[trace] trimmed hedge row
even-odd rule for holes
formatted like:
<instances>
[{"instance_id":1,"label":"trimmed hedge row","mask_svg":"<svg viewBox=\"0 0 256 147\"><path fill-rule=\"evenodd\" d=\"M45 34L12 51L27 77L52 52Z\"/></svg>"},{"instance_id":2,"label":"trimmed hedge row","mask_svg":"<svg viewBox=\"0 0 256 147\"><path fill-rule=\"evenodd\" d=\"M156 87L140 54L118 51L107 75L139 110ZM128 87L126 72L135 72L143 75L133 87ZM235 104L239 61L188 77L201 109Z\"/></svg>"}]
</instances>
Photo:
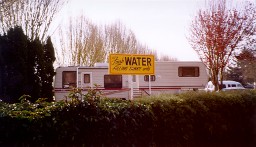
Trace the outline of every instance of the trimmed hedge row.
<instances>
[{"instance_id":1,"label":"trimmed hedge row","mask_svg":"<svg viewBox=\"0 0 256 147\"><path fill-rule=\"evenodd\" d=\"M79 100L74 98L69 102L57 102L51 103L41 102L37 102L33 104L26 100L16 104L7 104L0 101L0 145L23 146L116 146L168 146L173 145L177 146L222 145L224 144L233 145L253 146L255 142L256 122L256 91L250 90L246 91L232 92L208 93L202 92L192 92L175 95L162 95L158 97L145 98L137 100L130 101L115 99L108 99L102 98L96 93L84 96L84 100ZM78 96L73 94L72 96Z\"/></svg>"}]
</instances>

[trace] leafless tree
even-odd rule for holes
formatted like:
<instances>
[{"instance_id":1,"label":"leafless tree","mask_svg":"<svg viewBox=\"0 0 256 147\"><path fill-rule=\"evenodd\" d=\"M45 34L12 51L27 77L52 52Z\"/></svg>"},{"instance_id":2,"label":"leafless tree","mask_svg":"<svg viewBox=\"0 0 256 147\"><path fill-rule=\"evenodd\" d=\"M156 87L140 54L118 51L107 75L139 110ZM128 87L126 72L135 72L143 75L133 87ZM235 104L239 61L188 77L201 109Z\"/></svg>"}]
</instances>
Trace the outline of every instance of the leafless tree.
<instances>
[{"instance_id":1,"label":"leafless tree","mask_svg":"<svg viewBox=\"0 0 256 147\"><path fill-rule=\"evenodd\" d=\"M190 29L190 34L188 39L192 47L197 53L201 60L206 66L209 70L210 75L216 91L221 89L223 78L223 71L226 66L234 54L235 51L245 45L245 42L249 39L255 34L256 26L255 24L256 20L256 10L253 4L248 2L241 5L241 9L227 7L227 0L209 0L205 9L200 9L191 24Z\"/></svg>"},{"instance_id":2,"label":"leafless tree","mask_svg":"<svg viewBox=\"0 0 256 147\"><path fill-rule=\"evenodd\" d=\"M106 25L105 28L105 49L107 54L106 58L111 53L118 53L137 54L153 54L157 59L157 53L155 50L149 49L147 45L144 45L138 41L135 34L130 30L125 27L120 21L118 21L115 23L110 25Z\"/></svg>"},{"instance_id":3,"label":"leafless tree","mask_svg":"<svg viewBox=\"0 0 256 147\"><path fill-rule=\"evenodd\" d=\"M61 64L65 63L69 65L83 65L92 66L97 62L104 62L105 58L104 42L101 27L94 24L87 18L83 15L74 18L70 17L67 24L60 27L58 31L59 33L57 41L59 46L59 50L57 52L58 59Z\"/></svg>"},{"instance_id":4,"label":"leafless tree","mask_svg":"<svg viewBox=\"0 0 256 147\"><path fill-rule=\"evenodd\" d=\"M131 53L136 51L136 47L137 41L135 35L131 30L127 30L125 26L119 21L120 22L114 23L116 24L106 25L105 27L106 43L105 47L106 47L108 52L111 53Z\"/></svg>"},{"instance_id":5,"label":"leafless tree","mask_svg":"<svg viewBox=\"0 0 256 147\"><path fill-rule=\"evenodd\" d=\"M0 24L2 33L6 33L6 31L10 28L17 26L21 26L24 31L24 32L32 41L36 38L41 39L39 40L45 41L49 34L47 34L54 17L61 9L68 0L0 0Z\"/></svg>"},{"instance_id":6,"label":"leafless tree","mask_svg":"<svg viewBox=\"0 0 256 147\"><path fill-rule=\"evenodd\" d=\"M161 55L158 60L159 61L178 61L177 58L172 57L168 55Z\"/></svg>"},{"instance_id":7,"label":"leafless tree","mask_svg":"<svg viewBox=\"0 0 256 147\"><path fill-rule=\"evenodd\" d=\"M59 30L58 41L57 41L60 47L57 52L57 59L59 64L78 65L92 66L98 62L108 62L108 55L111 53L122 53L145 54L156 54L156 52L150 49L145 45L140 44L137 40L135 34L130 30L126 29L126 27L119 22L102 27L101 25L96 25L89 20L88 18L83 15L79 15L81 16L74 18L70 18L67 24L68 27L62 26Z\"/></svg>"}]
</instances>

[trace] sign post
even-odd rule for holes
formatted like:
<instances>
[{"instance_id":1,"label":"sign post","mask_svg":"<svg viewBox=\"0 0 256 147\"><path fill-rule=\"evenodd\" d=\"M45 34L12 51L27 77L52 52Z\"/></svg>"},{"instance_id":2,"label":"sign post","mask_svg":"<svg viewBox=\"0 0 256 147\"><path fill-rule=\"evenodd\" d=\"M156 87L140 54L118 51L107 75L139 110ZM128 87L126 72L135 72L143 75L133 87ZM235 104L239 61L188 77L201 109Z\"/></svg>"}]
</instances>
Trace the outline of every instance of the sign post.
<instances>
[{"instance_id":1,"label":"sign post","mask_svg":"<svg viewBox=\"0 0 256 147\"><path fill-rule=\"evenodd\" d=\"M154 63L155 65L154 55L149 55L131 54L110 54L109 59L109 74L119 74L138 75L149 75L149 93L151 94L151 77L150 75L154 75L155 73L155 68ZM131 100L133 97L133 86L134 88L132 81L131 82Z\"/></svg>"},{"instance_id":2,"label":"sign post","mask_svg":"<svg viewBox=\"0 0 256 147\"><path fill-rule=\"evenodd\" d=\"M151 95L151 75L149 75L149 95Z\"/></svg>"}]
</instances>

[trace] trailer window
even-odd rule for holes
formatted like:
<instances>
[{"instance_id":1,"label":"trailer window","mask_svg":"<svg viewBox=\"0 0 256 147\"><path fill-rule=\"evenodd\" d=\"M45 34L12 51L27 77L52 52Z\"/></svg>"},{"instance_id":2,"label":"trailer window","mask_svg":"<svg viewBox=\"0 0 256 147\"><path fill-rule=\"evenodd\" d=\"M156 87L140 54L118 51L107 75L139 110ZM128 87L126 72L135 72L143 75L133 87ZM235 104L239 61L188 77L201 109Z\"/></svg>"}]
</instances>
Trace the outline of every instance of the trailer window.
<instances>
[{"instance_id":1,"label":"trailer window","mask_svg":"<svg viewBox=\"0 0 256 147\"><path fill-rule=\"evenodd\" d=\"M122 75L104 75L104 88L122 88Z\"/></svg>"},{"instance_id":2,"label":"trailer window","mask_svg":"<svg viewBox=\"0 0 256 147\"><path fill-rule=\"evenodd\" d=\"M76 71L63 71L62 76L62 82L63 88L69 88L76 87Z\"/></svg>"},{"instance_id":3,"label":"trailer window","mask_svg":"<svg viewBox=\"0 0 256 147\"><path fill-rule=\"evenodd\" d=\"M90 83L90 74L84 74L84 83Z\"/></svg>"},{"instance_id":4,"label":"trailer window","mask_svg":"<svg viewBox=\"0 0 256 147\"><path fill-rule=\"evenodd\" d=\"M150 77L150 81L155 81L156 80L155 75L151 75ZM149 81L149 75L145 75L144 77L144 81Z\"/></svg>"},{"instance_id":5,"label":"trailer window","mask_svg":"<svg viewBox=\"0 0 256 147\"><path fill-rule=\"evenodd\" d=\"M178 70L178 76L181 77L199 77L199 67L179 67Z\"/></svg>"},{"instance_id":6,"label":"trailer window","mask_svg":"<svg viewBox=\"0 0 256 147\"><path fill-rule=\"evenodd\" d=\"M133 75L132 78L132 82L136 82L136 75Z\"/></svg>"}]
</instances>

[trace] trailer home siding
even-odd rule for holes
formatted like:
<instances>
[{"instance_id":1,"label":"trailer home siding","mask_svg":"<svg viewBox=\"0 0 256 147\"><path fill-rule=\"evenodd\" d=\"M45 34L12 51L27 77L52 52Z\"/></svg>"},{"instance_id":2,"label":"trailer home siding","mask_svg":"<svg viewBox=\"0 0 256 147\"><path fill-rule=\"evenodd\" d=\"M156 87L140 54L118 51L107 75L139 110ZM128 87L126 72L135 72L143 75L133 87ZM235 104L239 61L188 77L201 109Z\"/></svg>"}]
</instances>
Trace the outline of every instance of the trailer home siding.
<instances>
[{"instance_id":1,"label":"trailer home siding","mask_svg":"<svg viewBox=\"0 0 256 147\"><path fill-rule=\"evenodd\" d=\"M200 62L156 62L155 73L153 80L155 81L145 81L145 76L140 77L140 83L139 81L141 91L148 95L151 93L151 95L161 94L166 93L178 93L184 90L194 90L203 89L206 83L207 83L208 77L204 64ZM195 73L191 75L184 75L184 78L180 72L182 72L181 69L189 69L193 71L193 69L195 69Z\"/></svg>"},{"instance_id":2,"label":"trailer home siding","mask_svg":"<svg viewBox=\"0 0 256 147\"><path fill-rule=\"evenodd\" d=\"M115 98L120 98L131 99L145 95L150 95L165 93L177 93L183 90L188 90L203 89L208 81L208 76L204 64L200 62L186 62L182 61L180 62L155 62L155 75L147 76L149 75L120 75L115 77L110 76L108 70L108 66L84 67L60 67L56 69L55 84L54 86L55 90L55 99L60 100L65 99L72 87L81 88L85 94L86 92L87 94L88 88L96 88L102 91L102 92L106 97ZM69 77L75 75L76 83L62 83L66 81L64 80L73 82L75 80L70 77L64 78L65 74L65 71ZM121 76L122 80L118 79ZM111 86L111 82L113 83Z\"/></svg>"},{"instance_id":3,"label":"trailer home siding","mask_svg":"<svg viewBox=\"0 0 256 147\"><path fill-rule=\"evenodd\" d=\"M199 62L156 62L155 73L155 81L152 81L151 84L152 87L159 87L163 86L174 87L193 87L204 88L202 87L206 84L208 75L207 75L205 67L203 63ZM199 76L185 77L180 77L178 73L179 67L198 67L199 69ZM141 79L140 77L140 87L146 87L148 86L148 82L144 80L144 75Z\"/></svg>"},{"instance_id":4,"label":"trailer home siding","mask_svg":"<svg viewBox=\"0 0 256 147\"><path fill-rule=\"evenodd\" d=\"M87 93L88 89L91 88L96 88L102 91L102 93L108 97L108 95L112 95L109 97L118 98L128 98L129 96L129 90L126 88L128 84L127 78L126 76L122 76L122 88L117 89L113 89L105 88L104 85L104 77L105 75L109 75L108 72L108 68L106 67L99 67L101 68L95 67L60 67L56 69L55 84L54 86L55 90L55 100L57 101L65 99L68 99L67 96L69 92L70 92L72 88L81 88L82 89L84 94ZM66 71L71 71L76 72L76 86L74 87L72 85L68 87L63 85L63 72L68 72ZM90 76L90 83L85 83L84 80L83 75L85 74L89 74Z\"/></svg>"}]
</instances>

